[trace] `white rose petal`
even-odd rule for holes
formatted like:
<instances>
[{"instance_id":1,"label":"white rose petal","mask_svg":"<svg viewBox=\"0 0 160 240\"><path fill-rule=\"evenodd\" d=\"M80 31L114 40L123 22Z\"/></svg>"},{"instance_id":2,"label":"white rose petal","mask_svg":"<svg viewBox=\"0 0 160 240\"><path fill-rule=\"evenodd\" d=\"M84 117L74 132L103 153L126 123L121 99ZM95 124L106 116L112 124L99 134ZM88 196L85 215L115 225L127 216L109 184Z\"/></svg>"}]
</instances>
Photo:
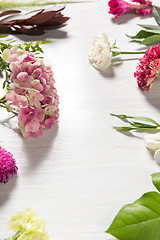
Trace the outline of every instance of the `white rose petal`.
<instances>
[{"instance_id":1,"label":"white rose petal","mask_svg":"<svg viewBox=\"0 0 160 240\"><path fill-rule=\"evenodd\" d=\"M102 35L96 36L95 36L93 41L93 45L89 52L89 58L90 62L93 66L94 67L98 70L105 70L107 68L111 65L112 58L112 54L109 41L108 40L108 39L104 32Z\"/></svg>"},{"instance_id":2,"label":"white rose petal","mask_svg":"<svg viewBox=\"0 0 160 240\"><path fill-rule=\"evenodd\" d=\"M144 143L147 149L148 148L149 150L156 151L159 149L160 149L160 133L155 133L157 134L148 134L144 136Z\"/></svg>"}]
</instances>

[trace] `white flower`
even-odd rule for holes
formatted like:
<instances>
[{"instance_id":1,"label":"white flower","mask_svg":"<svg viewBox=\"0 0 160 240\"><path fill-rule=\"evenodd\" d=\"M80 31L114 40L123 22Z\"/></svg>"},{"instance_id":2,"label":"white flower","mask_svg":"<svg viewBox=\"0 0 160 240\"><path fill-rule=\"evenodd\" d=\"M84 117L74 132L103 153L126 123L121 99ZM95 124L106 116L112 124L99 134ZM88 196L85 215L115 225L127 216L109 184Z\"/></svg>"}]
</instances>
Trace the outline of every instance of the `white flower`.
<instances>
[{"instance_id":1,"label":"white flower","mask_svg":"<svg viewBox=\"0 0 160 240\"><path fill-rule=\"evenodd\" d=\"M94 67L99 70L104 70L110 66L111 64L112 58L112 54L110 44L106 35L105 34L105 33L100 34L102 35L96 36L95 36L93 41L93 45L89 52L89 58L90 62L93 66Z\"/></svg>"},{"instance_id":2,"label":"white flower","mask_svg":"<svg viewBox=\"0 0 160 240\"><path fill-rule=\"evenodd\" d=\"M148 134L144 136L144 143L147 149L148 148L150 150L155 152L156 151L159 149L160 149L160 134L159 132L155 134Z\"/></svg>"}]
</instances>

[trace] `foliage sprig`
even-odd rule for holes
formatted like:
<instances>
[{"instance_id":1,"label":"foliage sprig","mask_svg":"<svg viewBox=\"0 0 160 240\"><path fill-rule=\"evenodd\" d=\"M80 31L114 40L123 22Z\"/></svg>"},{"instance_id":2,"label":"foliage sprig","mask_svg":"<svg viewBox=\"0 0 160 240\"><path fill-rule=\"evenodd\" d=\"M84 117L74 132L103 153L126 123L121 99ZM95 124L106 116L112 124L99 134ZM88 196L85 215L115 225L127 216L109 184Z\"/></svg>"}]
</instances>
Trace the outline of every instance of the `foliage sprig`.
<instances>
[{"instance_id":1,"label":"foliage sprig","mask_svg":"<svg viewBox=\"0 0 160 240\"><path fill-rule=\"evenodd\" d=\"M134 36L126 35L127 36L133 40L136 40L134 41L138 42L143 45L149 45L158 44L156 43L160 42L160 8L155 6L153 6L153 15L157 24L158 25L147 25L139 24L137 25L143 28L143 30L141 30L135 35Z\"/></svg>"}]
</instances>

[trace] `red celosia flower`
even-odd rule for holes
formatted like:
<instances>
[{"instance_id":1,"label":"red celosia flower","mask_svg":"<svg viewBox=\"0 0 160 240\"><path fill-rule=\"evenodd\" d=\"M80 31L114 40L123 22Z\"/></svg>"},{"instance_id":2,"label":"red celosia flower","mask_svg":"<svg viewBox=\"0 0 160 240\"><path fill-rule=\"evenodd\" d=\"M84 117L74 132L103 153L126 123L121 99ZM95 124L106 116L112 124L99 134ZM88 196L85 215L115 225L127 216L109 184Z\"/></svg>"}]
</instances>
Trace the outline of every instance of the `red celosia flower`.
<instances>
[{"instance_id":1,"label":"red celosia flower","mask_svg":"<svg viewBox=\"0 0 160 240\"><path fill-rule=\"evenodd\" d=\"M9 152L8 152L0 146L0 182L5 183L7 183L9 180L9 175L17 174L17 169L18 169L16 165L14 158L13 160L13 155Z\"/></svg>"},{"instance_id":2,"label":"red celosia flower","mask_svg":"<svg viewBox=\"0 0 160 240\"><path fill-rule=\"evenodd\" d=\"M140 59L140 64L137 66L136 71L134 74L134 75L137 79L138 86L144 90L149 91L155 80L157 76L158 72L160 68L160 44L156 45L158 46L151 46L146 52L142 59Z\"/></svg>"},{"instance_id":3,"label":"red celosia flower","mask_svg":"<svg viewBox=\"0 0 160 240\"><path fill-rule=\"evenodd\" d=\"M132 0L130 3L123 0L110 0L108 4L108 5L110 8L110 9L109 13L114 14L116 18L121 15L126 14L124 13L134 12L140 15L147 15L152 13L152 5L151 1L147 0ZM137 2L137 4L133 3L132 2Z\"/></svg>"}]
</instances>

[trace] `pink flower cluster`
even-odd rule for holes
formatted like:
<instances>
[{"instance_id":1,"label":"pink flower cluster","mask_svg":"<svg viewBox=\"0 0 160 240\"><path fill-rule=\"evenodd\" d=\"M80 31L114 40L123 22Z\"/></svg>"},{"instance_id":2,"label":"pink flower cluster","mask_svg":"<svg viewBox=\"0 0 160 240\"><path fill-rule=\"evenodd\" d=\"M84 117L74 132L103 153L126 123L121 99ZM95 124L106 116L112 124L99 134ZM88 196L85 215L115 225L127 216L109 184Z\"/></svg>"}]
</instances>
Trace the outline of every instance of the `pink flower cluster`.
<instances>
[{"instance_id":1,"label":"pink flower cluster","mask_svg":"<svg viewBox=\"0 0 160 240\"><path fill-rule=\"evenodd\" d=\"M108 5L110 8L109 14L110 13L116 16L115 17L115 18L126 13L134 12L138 14L144 16L142 15L147 15L152 13L152 2L149 0L133 0L130 2L129 2L122 0L110 0L108 3ZM137 2L137 4L136 4L132 2Z\"/></svg>"},{"instance_id":2,"label":"pink flower cluster","mask_svg":"<svg viewBox=\"0 0 160 240\"><path fill-rule=\"evenodd\" d=\"M13 155L9 152L8 152L0 146L0 182L5 183L7 183L9 180L9 175L17 174L17 169L18 169L16 165L14 158L13 160Z\"/></svg>"},{"instance_id":3,"label":"pink flower cluster","mask_svg":"<svg viewBox=\"0 0 160 240\"><path fill-rule=\"evenodd\" d=\"M56 89L54 86L54 80L53 73L50 67L45 66L42 59L35 58L34 54L20 49L16 47L12 47L11 49L7 49L3 52L2 57L6 62L10 63L11 77L10 89L6 95L7 103L12 109L16 109L18 112L18 124L21 131L24 137L28 137L33 136L37 137L42 135L42 129L48 129L55 123L59 116L58 101L58 97Z\"/></svg>"},{"instance_id":4,"label":"pink flower cluster","mask_svg":"<svg viewBox=\"0 0 160 240\"><path fill-rule=\"evenodd\" d=\"M149 91L155 80L158 74L158 72L160 68L160 44L156 45L158 46L152 46L148 49L143 57L139 60L140 62L141 63L137 66L136 71L134 74L134 75L137 79L138 86L144 90Z\"/></svg>"}]
</instances>

